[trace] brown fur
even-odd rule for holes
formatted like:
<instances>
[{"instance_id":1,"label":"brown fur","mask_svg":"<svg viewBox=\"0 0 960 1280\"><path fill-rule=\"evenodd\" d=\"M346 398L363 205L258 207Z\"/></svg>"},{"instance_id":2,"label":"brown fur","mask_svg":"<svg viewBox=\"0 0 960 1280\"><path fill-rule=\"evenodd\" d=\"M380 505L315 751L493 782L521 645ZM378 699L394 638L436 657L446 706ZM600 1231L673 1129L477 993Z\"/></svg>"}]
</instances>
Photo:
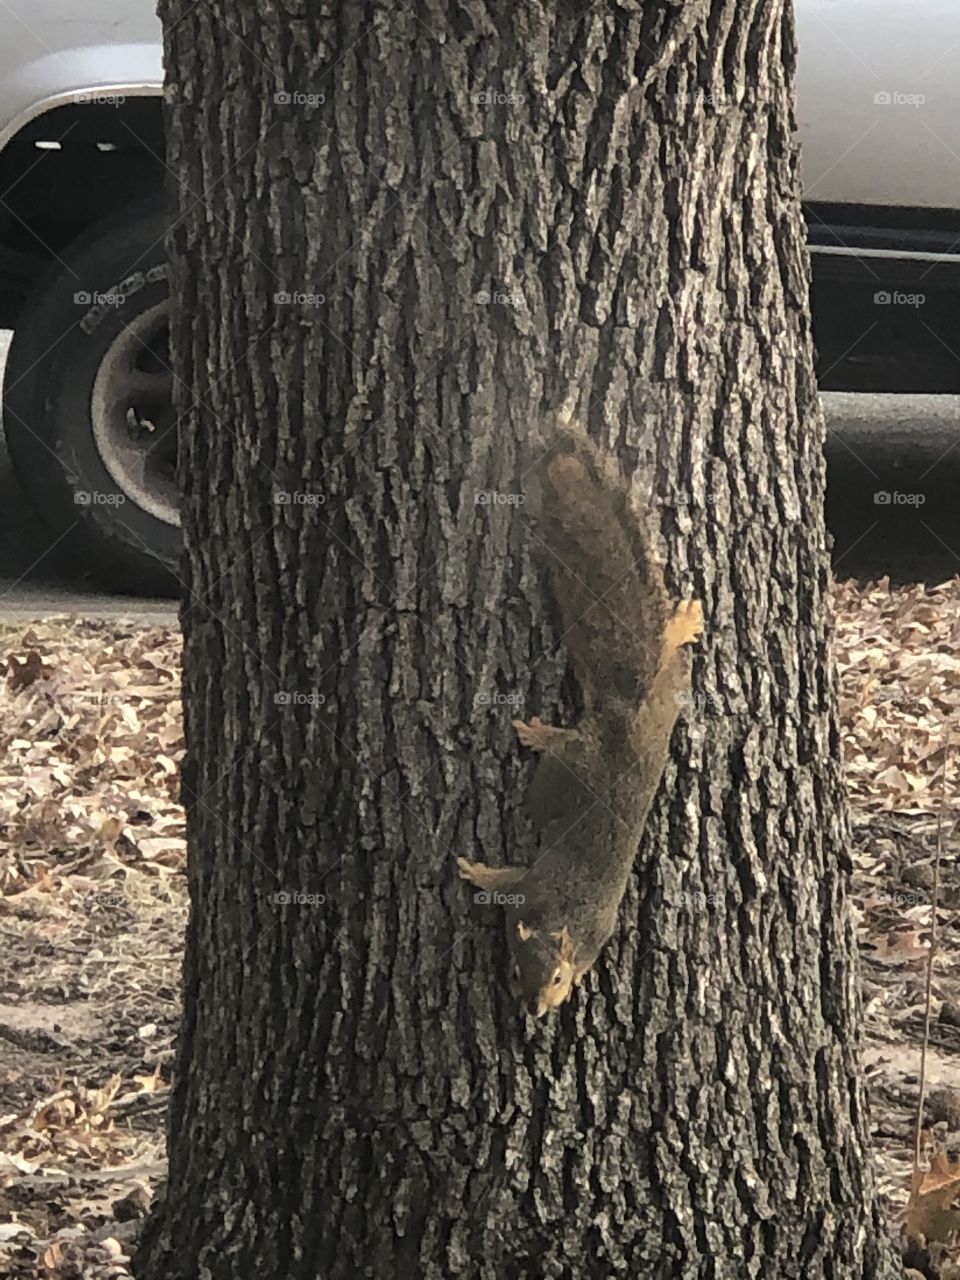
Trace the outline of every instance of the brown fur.
<instances>
[{"instance_id":1,"label":"brown fur","mask_svg":"<svg viewBox=\"0 0 960 1280\"><path fill-rule=\"evenodd\" d=\"M666 761L672 731L689 679L689 655L683 647L701 635L702 617L699 604L687 601L672 609L646 531L632 509L625 481L579 428L561 424L537 468L537 534L560 610L569 660L583 690L585 711L574 730L544 725L538 717L514 722L520 744L541 755L527 799L531 817L539 832L539 850L530 868L493 868L458 858L461 875L484 888L506 890L517 900L506 903L512 986L523 1005L538 1016L563 1003L594 961L612 930L648 812Z\"/></svg>"}]
</instances>

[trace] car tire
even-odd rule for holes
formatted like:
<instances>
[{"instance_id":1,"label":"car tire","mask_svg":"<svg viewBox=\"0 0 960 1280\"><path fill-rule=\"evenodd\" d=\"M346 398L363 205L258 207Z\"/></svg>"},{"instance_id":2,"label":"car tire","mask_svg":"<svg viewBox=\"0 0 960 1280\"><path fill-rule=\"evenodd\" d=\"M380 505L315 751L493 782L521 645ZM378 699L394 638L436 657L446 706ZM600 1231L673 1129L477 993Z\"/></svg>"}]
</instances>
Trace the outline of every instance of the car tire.
<instances>
[{"instance_id":1,"label":"car tire","mask_svg":"<svg viewBox=\"0 0 960 1280\"><path fill-rule=\"evenodd\" d=\"M138 205L93 227L59 254L57 263L35 290L17 321L4 374L4 425L10 456L19 481L57 540L56 548L108 586L132 593L169 595L177 593L181 545L176 484L176 424L173 414L167 340L168 272L164 243L168 217L156 203Z\"/></svg>"}]
</instances>

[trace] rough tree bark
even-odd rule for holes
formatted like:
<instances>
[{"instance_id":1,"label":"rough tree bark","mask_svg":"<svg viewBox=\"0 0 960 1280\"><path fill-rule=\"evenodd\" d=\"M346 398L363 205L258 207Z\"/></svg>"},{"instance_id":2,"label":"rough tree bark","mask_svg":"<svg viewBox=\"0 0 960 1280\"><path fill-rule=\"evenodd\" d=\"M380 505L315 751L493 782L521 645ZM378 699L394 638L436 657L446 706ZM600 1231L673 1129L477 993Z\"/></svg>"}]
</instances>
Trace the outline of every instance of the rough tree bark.
<instances>
[{"instance_id":1,"label":"rough tree bark","mask_svg":"<svg viewBox=\"0 0 960 1280\"><path fill-rule=\"evenodd\" d=\"M698 0L577 6L557 0L323 4L316 0L165 0L169 142L180 210L171 241L189 600L183 615L191 917L186 944L184 1023L171 1113L169 1190L144 1233L136 1264L141 1280L266 1277L888 1277L894 1269L875 1203L858 1058L859 1009L828 611L821 424L815 394L792 111L793 18L784 0ZM614 939L587 985L555 1019L526 1023L503 990L501 913L478 906L454 872L456 853L507 863L527 772L509 726L517 701L547 717L572 705L528 530L515 507L488 495L518 493L521 445L532 421L551 408L573 410L626 463L662 537L671 589L703 599L710 634L698 652L696 703L682 726Z\"/></svg>"}]
</instances>

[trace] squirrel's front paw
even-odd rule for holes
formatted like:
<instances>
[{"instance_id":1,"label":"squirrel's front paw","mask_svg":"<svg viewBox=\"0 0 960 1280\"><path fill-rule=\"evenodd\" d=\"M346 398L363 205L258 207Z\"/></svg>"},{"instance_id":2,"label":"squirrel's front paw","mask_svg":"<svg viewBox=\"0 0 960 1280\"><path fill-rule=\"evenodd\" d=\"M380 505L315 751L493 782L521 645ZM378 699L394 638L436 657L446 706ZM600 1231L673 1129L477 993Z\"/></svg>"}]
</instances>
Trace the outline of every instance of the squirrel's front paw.
<instances>
[{"instance_id":1,"label":"squirrel's front paw","mask_svg":"<svg viewBox=\"0 0 960 1280\"><path fill-rule=\"evenodd\" d=\"M512 722L521 745L533 750L544 750L544 744L542 738L542 732L545 727L539 716L533 716L528 723L521 720L513 720Z\"/></svg>"},{"instance_id":2,"label":"squirrel's front paw","mask_svg":"<svg viewBox=\"0 0 960 1280\"><path fill-rule=\"evenodd\" d=\"M677 607L666 628L665 641L666 647L672 650L699 638L703 630L703 620L702 607L699 601L682 601Z\"/></svg>"}]
</instances>

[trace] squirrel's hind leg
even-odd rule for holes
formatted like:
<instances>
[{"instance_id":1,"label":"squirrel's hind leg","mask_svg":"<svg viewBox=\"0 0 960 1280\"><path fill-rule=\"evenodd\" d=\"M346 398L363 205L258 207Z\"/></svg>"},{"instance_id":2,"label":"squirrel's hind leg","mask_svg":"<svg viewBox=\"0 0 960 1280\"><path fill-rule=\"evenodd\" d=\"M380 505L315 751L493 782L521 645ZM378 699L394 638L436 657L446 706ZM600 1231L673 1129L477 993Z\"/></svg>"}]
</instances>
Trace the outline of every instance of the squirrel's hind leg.
<instances>
[{"instance_id":1,"label":"squirrel's hind leg","mask_svg":"<svg viewBox=\"0 0 960 1280\"><path fill-rule=\"evenodd\" d=\"M457 861L461 877L488 891L504 890L519 882L526 873L526 868L514 867L494 868L478 862L471 862L464 858L458 856Z\"/></svg>"},{"instance_id":2,"label":"squirrel's hind leg","mask_svg":"<svg viewBox=\"0 0 960 1280\"><path fill-rule=\"evenodd\" d=\"M562 728L544 725L538 716L533 716L528 723L518 719L512 722L521 745L535 751L542 752L546 751L555 754L561 753L576 735L576 731Z\"/></svg>"}]
</instances>

